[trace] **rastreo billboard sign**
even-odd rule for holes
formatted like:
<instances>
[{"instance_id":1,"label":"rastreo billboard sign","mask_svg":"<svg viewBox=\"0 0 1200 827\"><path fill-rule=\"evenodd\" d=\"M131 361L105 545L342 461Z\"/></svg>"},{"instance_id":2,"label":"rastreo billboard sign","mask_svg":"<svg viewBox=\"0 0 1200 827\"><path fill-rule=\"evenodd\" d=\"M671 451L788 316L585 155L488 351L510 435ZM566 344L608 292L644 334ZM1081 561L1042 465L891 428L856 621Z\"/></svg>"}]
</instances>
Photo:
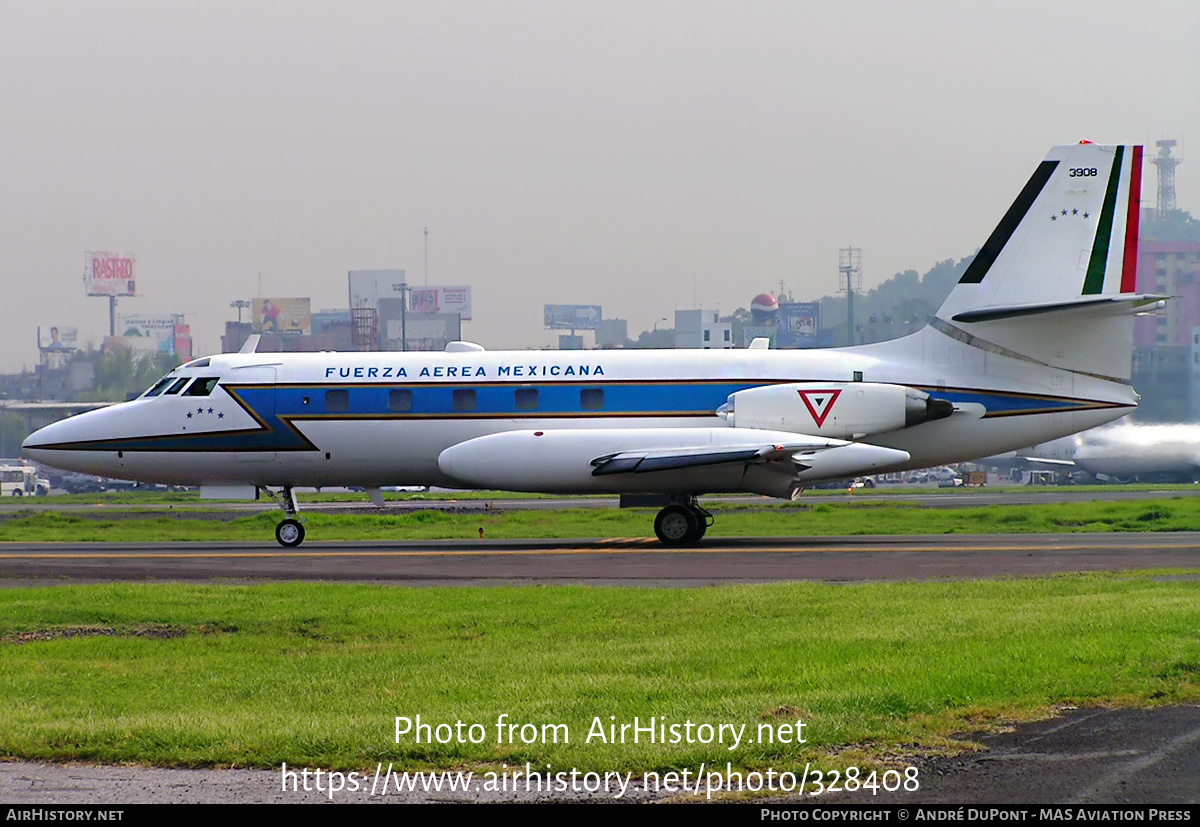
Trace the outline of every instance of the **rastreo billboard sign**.
<instances>
[{"instance_id":1,"label":"rastreo billboard sign","mask_svg":"<svg viewBox=\"0 0 1200 827\"><path fill-rule=\"evenodd\" d=\"M133 253L121 254L99 251L85 252L85 283L88 296L136 296L134 258Z\"/></svg>"}]
</instances>

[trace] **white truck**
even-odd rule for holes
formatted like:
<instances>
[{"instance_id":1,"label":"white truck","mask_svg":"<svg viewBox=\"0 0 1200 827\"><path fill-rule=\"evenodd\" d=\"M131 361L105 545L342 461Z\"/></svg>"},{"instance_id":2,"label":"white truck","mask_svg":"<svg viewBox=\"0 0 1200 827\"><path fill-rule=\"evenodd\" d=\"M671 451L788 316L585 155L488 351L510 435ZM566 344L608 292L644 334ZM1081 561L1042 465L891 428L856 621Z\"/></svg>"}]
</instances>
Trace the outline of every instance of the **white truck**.
<instances>
[{"instance_id":1,"label":"white truck","mask_svg":"<svg viewBox=\"0 0 1200 827\"><path fill-rule=\"evenodd\" d=\"M18 464L0 465L0 496L47 495L51 487L49 481L37 476L37 469L30 465Z\"/></svg>"}]
</instances>

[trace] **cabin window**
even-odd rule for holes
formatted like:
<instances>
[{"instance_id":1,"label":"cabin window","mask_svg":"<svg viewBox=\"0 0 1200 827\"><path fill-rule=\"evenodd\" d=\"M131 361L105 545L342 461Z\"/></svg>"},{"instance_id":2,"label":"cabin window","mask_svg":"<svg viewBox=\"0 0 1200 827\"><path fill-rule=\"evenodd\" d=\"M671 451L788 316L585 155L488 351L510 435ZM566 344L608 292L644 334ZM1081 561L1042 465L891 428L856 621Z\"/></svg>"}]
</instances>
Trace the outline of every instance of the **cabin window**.
<instances>
[{"instance_id":1,"label":"cabin window","mask_svg":"<svg viewBox=\"0 0 1200 827\"><path fill-rule=\"evenodd\" d=\"M343 389L329 390L325 392L325 408L326 412L344 412L348 410L349 406L349 398L348 391Z\"/></svg>"},{"instance_id":2,"label":"cabin window","mask_svg":"<svg viewBox=\"0 0 1200 827\"><path fill-rule=\"evenodd\" d=\"M191 378L180 378L165 391L164 395L170 395L177 394L188 382Z\"/></svg>"},{"instance_id":3,"label":"cabin window","mask_svg":"<svg viewBox=\"0 0 1200 827\"><path fill-rule=\"evenodd\" d=\"M188 396L209 396L212 392L218 383L219 377L202 377L195 380L183 395Z\"/></svg>"},{"instance_id":4,"label":"cabin window","mask_svg":"<svg viewBox=\"0 0 1200 827\"><path fill-rule=\"evenodd\" d=\"M394 412L410 412L413 408L413 398L412 391L408 389L394 389L389 391L388 401L390 410Z\"/></svg>"},{"instance_id":5,"label":"cabin window","mask_svg":"<svg viewBox=\"0 0 1200 827\"><path fill-rule=\"evenodd\" d=\"M515 390L515 406L517 410L536 410L539 405L538 390L535 388L519 388Z\"/></svg>"},{"instance_id":6,"label":"cabin window","mask_svg":"<svg viewBox=\"0 0 1200 827\"><path fill-rule=\"evenodd\" d=\"M581 390L580 397L581 408L584 410L601 410L604 406L604 392L602 388L585 388Z\"/></svg>"},{"instance_id":7,"label":"cabin window","mask_svg":"<svg viewBox=\"0 0 1200 827\"><path fill-rule=\"evenodd\" d=\"M159 395L163 390L172 380L172 376L165 376L157 382L149 389L145 392L144 397L148 398Z\"/></svg>"},{"instance_id":8,"label":"cabin window","mask_svg":"<svg viewBox=\"0 0 1200 827\"><path fill-rule=\"evenodd\" d=\"M474 389L455 389L452 396L453 410L457 412L466 412L476 410L477 405L476 392Z\"/></svg>"}]
</instances>

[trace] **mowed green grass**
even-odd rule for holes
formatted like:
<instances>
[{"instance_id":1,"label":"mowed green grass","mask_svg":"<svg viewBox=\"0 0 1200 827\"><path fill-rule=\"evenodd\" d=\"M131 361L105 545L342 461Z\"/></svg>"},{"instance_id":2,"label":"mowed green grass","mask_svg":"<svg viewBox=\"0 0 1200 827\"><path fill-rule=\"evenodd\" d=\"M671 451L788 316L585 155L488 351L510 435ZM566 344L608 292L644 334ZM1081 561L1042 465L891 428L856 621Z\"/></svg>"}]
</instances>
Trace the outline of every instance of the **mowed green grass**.
<instances>
[{"instance_id":1,"label":"mowed green grass","mask_svg":"<svg viewBox=\"0 0 1200 827\"><path fill-rule=\"evenodd\" d=\"M107 585L0 590L0 756L190 766L372 768L380 761L405 768L551 764L553 769L651 771L716 765L779 770L878 761L950 745L954 733L1044 715L1060 705L1200 703L1200 581L1138 574L1070 576L966 582L843 585L789 584L686 589L556 587L418 589L312 584L247 586ZM651 718L742 727L754 743L716 744L607 743L587 736L597 718L604 727ZM395 742L395 716L419 717L424 724L480 724L484 743L417 743L411 734ZM502 714L516 725L562 726L570 742L498 742L495 724ZM795 723L804 720L807 744L759 744L758 726Z\"/></svg>"},{"instance_id":2,"label":"mowed green grass","mask_svg":"<svg viewBox=\"0 0 1200 827\"><path fill-rule=\"evenodd\" d=\"M1119 531L1200 531L1200 498L1192 496L1160 499L943 509L900 504L857 496L844 502L805 502L781 504L766 500L712 506L716 521L709 536L809 536L889 534L1016 533ZM432 505L426 510L388 514L339 515L314 510L301 512L310 540L433 539L476 539L481 527L488 538L652 537L655 510L610 508L531 510L486 509L472 504L468 513L456 506ZM0 541L46 541L79 542L102 541L149 542L223 540L273 542L273 530L282 513L270 509L259 514L222 520L184 511L174 516L156 512L107 519L101 510L83 515L50 511L15 515L0 522Z\"/></svg>"}]
</instances>

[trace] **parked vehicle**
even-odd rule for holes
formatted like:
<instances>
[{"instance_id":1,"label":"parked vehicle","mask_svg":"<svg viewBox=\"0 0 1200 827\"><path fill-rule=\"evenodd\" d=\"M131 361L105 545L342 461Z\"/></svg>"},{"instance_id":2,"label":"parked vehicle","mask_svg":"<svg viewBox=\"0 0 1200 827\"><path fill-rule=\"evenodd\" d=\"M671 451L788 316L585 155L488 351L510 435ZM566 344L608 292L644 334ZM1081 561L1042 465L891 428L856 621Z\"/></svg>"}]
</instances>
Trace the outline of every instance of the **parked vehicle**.
<instances>
[{"instance_id":1,"label":"parked vehicle","mask_svg":"<svg viewBox=\"0 0 1200 827\"><path fill-rule=\"evenodd\" d=\"M20 464L0 465L0 496L47 495L51 486L48 480L37 477L37 470L32 466Z\"/></svg>"}]
</instances>

